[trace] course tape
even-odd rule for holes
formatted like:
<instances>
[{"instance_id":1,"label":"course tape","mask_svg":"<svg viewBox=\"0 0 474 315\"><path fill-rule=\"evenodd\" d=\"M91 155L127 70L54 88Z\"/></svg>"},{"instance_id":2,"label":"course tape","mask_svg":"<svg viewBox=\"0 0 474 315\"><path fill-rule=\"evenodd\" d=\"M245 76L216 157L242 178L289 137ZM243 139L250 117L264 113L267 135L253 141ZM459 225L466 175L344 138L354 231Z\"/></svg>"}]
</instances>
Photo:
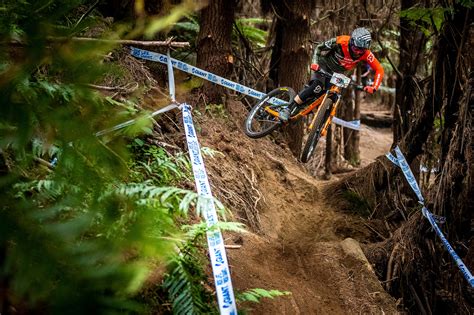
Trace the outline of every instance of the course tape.
<instances>
[{"instance_id":1,"label":"course tape","mask_svg":"<svg viewBox=\"0 0 474 315\"><path fill-rule=\"evenodd\" d=\"M180 61L170 57L172 66L180 70L191 74L225 87L244 94L255 98L260 99L265 95L261 92L226 79L217 75L211 73L199 68ZM162 54L132 47L131 48L131 54L135 57L148 60L162 63L167 64L168 57Z\"/></svg>"},{"instance_id":2,"label":"course tape","mask_svg":"<svg viewBox=\"0 0 474 315\"><path fill-rule=\"evenodd\" d=\"M197 192L203 201L200 205L209 228L218 222L218 218L212 195L211 190L203 160L200 150L200 146L196 134L191 114L190 107L186 104L181 105L187 143L196 185ZM221 314L228 314L237 315L237 310L225 248L223 238L219 229L207 232L207 239L209 248L209 252L214 278L220 313Z\"/></svg>"},{"instance_id":3,"label":"course tape","mask_svg":"<svg viewBox=\"0 0 474 315\"><path fill-rule=\"evenodd\" d=\"M188 73L222 86L257 99L263 98L266 94L253 89L211 73L173 58L169 58L173 67ZM162 54L141 49L135 47L131 47L131 54L135 57L156 62L167 64L168 56ZM355 126L352 122L346 122L341 119L334 120L335 116L332 122L342 125L341 121L347 123L346 127L357 130ZM284 104L287 103L274 97L269 100L269 102L276 105Z\"/></svg>"},{"instance_id":4,"label":"course tape","mask_svg":"<svg viewBox=\"0 0 474 315\"><path fill-rule=\"evenodd\" d=\"M394 164L399 167L400 167L398 160L398 159L389 152L386 155L387 158Z\"/></svg>"},{"instance_id":5,"label":"course tape","mask_svg":"<svg viewBox=\"0 0 474 315\"><path fill-rule=\"evenodd\" d=\"M409 184L417 196L419 200L419 202L423 205L422 209L422 213L428 220L432 226L436 233L440 237L443 244L458 266L461 272L470 285L474 288L474 277L450 244L436 223L443 223L446 218L432 214L425 206L424 203L424 199L421 193L421 191L409 166L403 154L397 145L395 149L396 156L398 157L394 157L391 153L386 154L387 158L391 161L396 165L400 167L403 173Z\"/></svg>"},{"instance_id":6,"label":"course tape","mask_svg":"<svg viewBox=\"0 0 474 315\"><path fill-rule=\"evenodd\" d=\"M95 135L97 136L101 136L108 133L118 130L131 125L135 123L137 119L132 119L107 129L105 129L96 133ZM169 111L179 107L175 104L170 104L165 107L150 114L148 117L151 118L159 114Z\"/></svg>"},{"instance_id":7,"label":"course tape","mask_svg":"<svg viewBox=\"0 0 474 315\"><path fill-rule=\"evenodd\" d=\"M175 84L173 67L172 67L171 63L167 62L168 77L169 89L170 95L172 102L175 102L176 101L175 94ZM170 60L170 51L168 48L167 55L167 59Z\"/></svg>"},{"instance_id":8,"label":"course tape","mask_svg":"<svg viewBox=\"0 0 474 315\"><path fill-rule=\"evenodd\" d=\"M343 120L336 117L333 117L332 122L340 125L344 127L349 128L355 130L360 130L360 120L346 121Z\"/></svg>"},{"instance_id":9,"label":"course tape","mask_svg":"<svg viewBox=\"0 0 474 315\"><path fill-rule=\"evenodd\" d=\"M383 91L391 94L395 94L396 93L396 89L394 88L387 87L383 86L380 86L377 90Z\"/></svg>"},{"instance_id":10,"label":"course tape","mask_svg":"<svg viewBox=\"0 0 474 315\"><path fill-rule=\"evenodd\" d=\"M396 154L399 166L401 168L404 175L412 189L415 193L417 196L420 203L424 204L424 199L415 177L412 172L403 154L398 146L396 146L394 150Z\"/></svg>"}]
</instances>

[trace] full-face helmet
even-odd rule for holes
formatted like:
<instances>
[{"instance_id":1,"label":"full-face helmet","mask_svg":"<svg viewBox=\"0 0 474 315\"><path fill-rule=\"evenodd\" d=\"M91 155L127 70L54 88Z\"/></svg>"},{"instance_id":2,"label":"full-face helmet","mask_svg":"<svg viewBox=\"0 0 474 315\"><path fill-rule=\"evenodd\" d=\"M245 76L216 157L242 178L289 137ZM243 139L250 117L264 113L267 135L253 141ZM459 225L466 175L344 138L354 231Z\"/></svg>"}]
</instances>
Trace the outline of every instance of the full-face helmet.
<instances>
[{"instance_id":1,"label":"full-face helmet","mask_svg":"<svg viewBox=\"0 0 474 315\"><path fill-rule=\"evenodd\" d=\"M355 28L352 33L350 40L349 47L353 53L357 55L361 55L370 47L371 41L371 35L369 31L367 29L363 28Z\"/></svg>"}]
</instances>

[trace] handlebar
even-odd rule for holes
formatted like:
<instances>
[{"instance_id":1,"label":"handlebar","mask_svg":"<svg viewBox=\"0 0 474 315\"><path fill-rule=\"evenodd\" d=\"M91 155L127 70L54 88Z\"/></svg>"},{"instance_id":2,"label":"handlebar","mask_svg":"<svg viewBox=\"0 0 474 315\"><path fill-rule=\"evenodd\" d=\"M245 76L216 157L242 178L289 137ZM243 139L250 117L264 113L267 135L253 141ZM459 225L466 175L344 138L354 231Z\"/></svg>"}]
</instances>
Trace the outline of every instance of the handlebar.
<instances>
[{"instance_id":1,"label":"handlebar","mask_svg":"<svg viewBox=\"0 0 474 315\"><path fill-rule=\"evenodd\" d=\"M360 85L359 85L356 83L351 79L351 83L350 81L349 85L352 85L356 91L357 90L364 91L364 87L366 86ZM322 74L324 76L330 78L332 77L332 73L330 73L326 71L320 67L316 72L318 72Z\"/></svg>"}]
</instances>

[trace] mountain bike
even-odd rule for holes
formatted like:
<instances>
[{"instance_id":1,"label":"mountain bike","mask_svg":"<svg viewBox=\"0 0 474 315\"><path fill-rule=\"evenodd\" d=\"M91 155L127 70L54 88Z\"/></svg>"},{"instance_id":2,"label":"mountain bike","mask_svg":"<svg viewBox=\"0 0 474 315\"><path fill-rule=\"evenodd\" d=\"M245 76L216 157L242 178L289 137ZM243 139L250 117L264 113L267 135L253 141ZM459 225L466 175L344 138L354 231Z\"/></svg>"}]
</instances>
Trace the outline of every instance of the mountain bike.
<instances>
[{"instance_id":1,"label":"mountain bike","mask_svg":"<svg viewBox=\"0 0 474 315\"><path fill-rule=\"evenodd\" d=\"M324 94L317 98L310 98L302 104L289 108L290 112L290 117L288 122L296 121L308 115L314 111L314 116L306 129L308 135L299 160L304 163L308 162L314 151L321 136L325 136L340 103L343 90L350 85L354 86L358 90L363 90L363 86L358 85L345 75L338 73L329 73L322 69L317 70L322 76L330 78L330 86ZM245 134L252 138L259 138L267 135L279 127L285 124L279 118L279 112L284 106L288 106L296 94L292 88L286 87L280 87L273 90L260 99L250 112L245 121Z\"/></svg>"}]
</instances>

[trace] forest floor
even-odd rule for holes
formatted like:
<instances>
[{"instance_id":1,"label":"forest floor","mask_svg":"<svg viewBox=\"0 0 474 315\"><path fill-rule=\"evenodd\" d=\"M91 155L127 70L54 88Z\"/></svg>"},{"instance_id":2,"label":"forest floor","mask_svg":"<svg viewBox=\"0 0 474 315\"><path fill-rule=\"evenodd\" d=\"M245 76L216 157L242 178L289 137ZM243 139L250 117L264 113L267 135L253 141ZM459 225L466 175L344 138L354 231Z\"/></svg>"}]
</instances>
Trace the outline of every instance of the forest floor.
<instances>
[{"instance_id":1,"label":"forest floor","mask_svg":"<svg viewBox=\"0 0 474 315\"><path fill-rule=\"evenodd\" d=\"M226 204L236 216L232 219L246 223L251 232L244 235L224 234L226 245L242 245L238 249L227 249L234 288L241 291L253 288L275 289L292 292L289 296L280 297L273 300L265 299L259 304L243 305L252 309L251 314L397 314L396 300L386 293L364 255L359 244L367 241L370 233L364 225L364 217L356 212L343 211L334 207L329 184L350 173L340 174L327 181L314 178L303 165L296 160L278 135L255 140L245 137L242 126L247 112L241 102L229 101L230 113L226 114L208 107L206 115L196 119L200 136L201 145L224 153L205 158L214 195ZM366 165L389 150L391 142L391 129L370 128L362 125L361 138L361 167ZM377 107L366 105L361 110L377 111Z\"/></svg>"}]
</instances>

